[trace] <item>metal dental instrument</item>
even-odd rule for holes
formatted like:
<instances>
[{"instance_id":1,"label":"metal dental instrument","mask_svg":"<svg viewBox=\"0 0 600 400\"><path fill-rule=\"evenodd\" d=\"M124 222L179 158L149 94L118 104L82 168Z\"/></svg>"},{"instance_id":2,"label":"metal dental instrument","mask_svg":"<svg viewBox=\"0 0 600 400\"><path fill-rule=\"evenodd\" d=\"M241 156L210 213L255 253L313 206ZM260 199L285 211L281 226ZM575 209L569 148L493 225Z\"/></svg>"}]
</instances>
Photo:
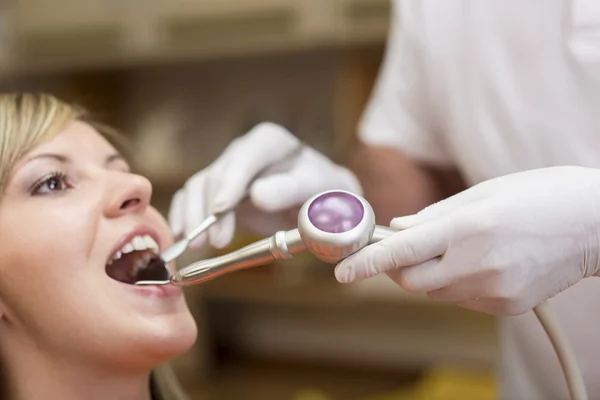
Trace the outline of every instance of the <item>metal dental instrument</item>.
<instances>
[{"instance_id":1,"label":"metal dental instrument","mask_svg":"<svg viewBox=\"0 0 600 400\"><path fill-rule=\"evenodd\" d=\"M335 264L364 247L392 235L395 231L389 228L376 225L373 209L366 200L359 196L345 191L328 191L314 196L303 205L299 213L297 229L278 232L271 237L257 242L225 255L200 261L187 266L175 272L170 279L159 283L185 286L198 284L238 270L259 266L278 260L290 259L297 253L308 251L323 261ZM571 400L587 400L588 396L581 373L574 354L546 302L541 302L533 310L546 333L554 349L565 378Z\"/></svg>"},{"instance_id":2,"label":"metal dental instrument","mask_svg":"<svg viewBox=\"0 0 600 400\"><path fill-rule=\"evenodd\" d=\"M334 263L338 262L367 245L381 240L395 232L389 228L375 225L375 215L369 203L361 197L345 191L329 191L312 197L304 204L299 213L297 229L277 232L274 236L267 238L228 254L194 263L171 273L170 280L137 281L136 285L152 285L171 284L179 286L188 286L211 280L219 276L242 269L260 266L276 260L290 259L293 255L307 250L323 261Z\"/></svg>"},{"instance_id":3,"label":"metal dental instrument","mask_svg":"<svg viewBox=\"0 0 600 400\"><path fill-rule=\"evenodd\" d=\"M181 239L177 241L163 252L160 257L152 262L162 265L166 270L167 276L172 276L176 271L175 267L169 264L172 261L183 254L193 240L199 235L209 229L212 225L218 221L220 217L230 210L223 211L225 212L211 214L200 223L196 228L191 231ZM141 280L136 282L137 285L163 285L171 282L168 280Z\"/></svg>"},{"instance_id":4,"label":"metal dental instrument","mask_svg":"<svg viewBox=\"0 0 600 400\"><path fill-rule=\"evenodd\" d=\"M336 263L369 244L381 240L395 232L389 228L375 225L375 216L370 204L360 197L346 191L329 191L315 196L307 201L300 210L297 229L278 232L271 237L257 242L225 255L200 261L187 266L175 272L169 282L178 286L195 285L238 270L259 266L278 260L290 259L296 254L307 250L320 259L329 263Z\"/></svg>"},{"instance_id":5,"label":"metal dental instrument","mask_svg":"<svg viewBox=\"0 0 600 400\"><path fill-rule=\"evenodd\" d=\"M161 254L161 259L167 264L183 254L193 240L199 235L206 231L224 215L233 210L230 209L211 214L201 222L198 226L168 248ZM281 166L284 162L294 158L304 148L302 143L288 153L282 153L279 161L264 168L258 171L250 182L253 182L257 177ZM164 281L141 281L137 284L157 284ZM248 199L249 195L247 188L246 192L239 203L241 203ZM174 271L168 271L171 273Z\"/></svg>"},{"instance_id":6,"label":"metal dental instrument","mask_svg":"<svg viewBox=\"0 0 600 400\"><path fill-rule=\"evenodd\" d=\"M215 213L210 215L199 224L196 228L191 231L183 238L179 240L172 245L164 251L161 255L162 260L167 263L175 259L185 252L191 241L211 227L215 223L217 222L222 213Z\"/></svg>"}]
</instances>

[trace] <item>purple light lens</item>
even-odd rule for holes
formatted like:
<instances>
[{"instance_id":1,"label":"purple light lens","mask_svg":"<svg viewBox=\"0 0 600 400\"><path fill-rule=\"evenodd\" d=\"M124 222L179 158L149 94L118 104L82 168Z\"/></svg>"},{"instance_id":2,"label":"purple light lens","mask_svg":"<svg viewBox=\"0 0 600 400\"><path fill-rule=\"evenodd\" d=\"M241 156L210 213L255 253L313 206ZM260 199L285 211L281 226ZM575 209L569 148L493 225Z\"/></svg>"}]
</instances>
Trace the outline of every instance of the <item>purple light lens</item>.
<instances>
[{"instance_id":1,"label":"purple light lens","mask_svg":"<svg viewBox=\"0 0 600 400\"><path fill-rule=\"evenodd\" d=\"M328 233L341 233L349 231L357 226L362 221L364 214L364 208L361 202L355 197L349 194L341 192L331 192L318 197L312 203L308 209L308 217L311 223L318 229Z\"/></svg>"}]
</instances>

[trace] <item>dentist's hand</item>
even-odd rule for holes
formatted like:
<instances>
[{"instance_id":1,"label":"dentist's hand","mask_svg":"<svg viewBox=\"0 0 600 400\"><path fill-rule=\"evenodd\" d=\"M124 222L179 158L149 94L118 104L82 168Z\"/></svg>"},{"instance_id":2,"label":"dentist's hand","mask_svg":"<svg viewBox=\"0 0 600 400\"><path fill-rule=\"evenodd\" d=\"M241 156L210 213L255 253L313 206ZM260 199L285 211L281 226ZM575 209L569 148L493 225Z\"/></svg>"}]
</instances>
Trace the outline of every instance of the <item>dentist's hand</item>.
<instances>
[{"instance_id":1,"label":"dentist's hand","mask_svg":"<svg viewBox=\"0 0 600 400\"><path fill-rule=\"evenodd\" d=\"M278 124L261 123L244 135L234 140L214 163L192 176L174 196L169 214L169 222L175 235L187 233L194 228L211 213L224 211L236 206L248 191L250 198L250 203L227 214L209 229L208 234L201 235L192 243L192 247L202 246L207 240L213 246L221 249L230 243L235 232L236 216L241 225L260 235L269 235L280 229L290 229L296 224L298 208L311 196L325 190L341 189L361 194L361 186L353 174L343 167L335 164L326 157L310 147L304 147L291 158L286 156L300 145L299 139ZM266 166L267 170L253 180Z\"/></svg>"},{"instance_id":2,"label":"dentist's hand","mask_svg":"<svg viewBox=\"0 0 600 400\"><path fill-rule=\"evenodd\" d=\"M336 277L341 282L350 282L385 273L401 287L412 293L425 293L434 300L456 303L467 308L497 315L519 315L532 309L539 303L561 292L585 277L598 276L600 269L600 170L575 167L554 167L515 174L487 181L425 209L418 214L393 220L390 227L400 231L380 242L367 247L340 263L336 269Z\"/></svg>"}]
</instances>

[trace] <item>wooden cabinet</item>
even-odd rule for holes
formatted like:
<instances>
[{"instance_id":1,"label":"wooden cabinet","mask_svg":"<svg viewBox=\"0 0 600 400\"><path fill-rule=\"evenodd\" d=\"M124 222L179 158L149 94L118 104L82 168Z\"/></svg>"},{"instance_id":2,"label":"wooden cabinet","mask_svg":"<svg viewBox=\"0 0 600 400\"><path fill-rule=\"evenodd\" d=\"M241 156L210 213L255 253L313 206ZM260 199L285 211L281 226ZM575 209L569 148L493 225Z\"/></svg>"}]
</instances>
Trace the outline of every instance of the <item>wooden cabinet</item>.
<instances>
[{"instance_id":1,"label":"wooden cabinet","mask_svg":"<svg viewBox=\"0 0 600 400\"><path fill-rule=\"evenodd\" d=\"M187 0L161 0L156 27L159 33L157 48L160 53L172 55L191 54L211 55L216 54L244 53L288 46L301 35L302 17L299 8L301 2L290 0L268 0L234 1L210 0L197 1Z\"/></svg>"},{"instance_id":2,"label":"wooden cabinet","mask_svg":"<svg viewBox=\"0 0 600 400\"><path fill-rule=\"evenodd\" d=\"M337 5L338 9L336 13L337 19L337 35L340 41L345 44L378 41L384 39L387 35L390 13L390 0L337 0Z\"/></svg>"},{"instance_id":3,"label":"wooden cabinet","mask_svg":"<svg viewBox=\"0 0 600 400\"><path fill-rule=\"evenodd\" d=\"M104 59L117 57L120 52L123 27L119 17L121 3L116 0L17 0L12 4L11 13L13 32L12 36L13 42L11 47L15 53L15 58L19 65L26 68L36 63L69 65L86 60L99 62Z\"/></svg>"},{"instance_id":4,"label":"wooden cabinet","mask_svg":"<svg viewBox=\"0 0 600 400\"><path fill-rule=\"evenodd\" d=\"M14 70L44 70L49 68L70 69L86 66L99 67L127 64L143 65L148 62L221 57L231 55L283 52L324 47L346 46L367 41L384 41L387 33L390 0L113 0L16 0L6 6L4 24L11 27L9 43L4 42L2 47L11 49L1 59L14 59Z\"/></svg>"}]
</instances>

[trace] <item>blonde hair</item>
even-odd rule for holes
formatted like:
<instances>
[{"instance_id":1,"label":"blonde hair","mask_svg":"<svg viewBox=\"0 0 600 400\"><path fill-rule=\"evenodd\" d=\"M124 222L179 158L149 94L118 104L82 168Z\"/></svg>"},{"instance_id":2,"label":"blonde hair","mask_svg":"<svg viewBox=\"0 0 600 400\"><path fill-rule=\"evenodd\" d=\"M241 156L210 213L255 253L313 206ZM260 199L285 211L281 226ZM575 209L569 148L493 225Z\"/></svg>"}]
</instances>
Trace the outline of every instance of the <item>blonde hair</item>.
<instances>
[{"instance_id":1,"label":"blonde hair","mask_svg":"<svg viewBox=\"0 0 600 400\"><path fill-rule=\"evenodd\" d=\"M3 190L15 166L27 153L40 144L51 139L65 128L70 121L79 120L88 123L94 127L113 144L118 143L120 138L111 128L92 121L87 112L82 108L66 103L51 95L43 93L9 93L0 95L0 192ZM175 374L169 365L163 365L152 371L152 389L156 400L188 400ZM0 393L5 389L1 374L0 376Z\"/></svg>"}]
</instances>

